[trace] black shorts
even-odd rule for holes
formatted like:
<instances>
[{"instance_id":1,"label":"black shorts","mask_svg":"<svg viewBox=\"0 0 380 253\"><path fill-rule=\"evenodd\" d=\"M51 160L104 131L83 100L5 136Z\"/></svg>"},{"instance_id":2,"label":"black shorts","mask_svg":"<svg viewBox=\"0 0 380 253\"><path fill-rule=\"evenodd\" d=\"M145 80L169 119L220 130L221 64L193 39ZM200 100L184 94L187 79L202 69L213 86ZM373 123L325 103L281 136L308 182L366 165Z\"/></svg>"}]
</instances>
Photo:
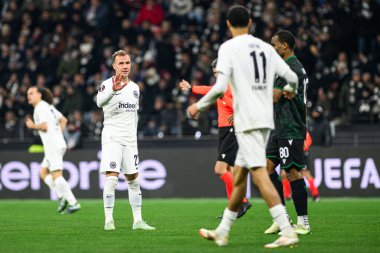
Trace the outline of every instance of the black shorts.
<instances>
[{"instance_id":1,"label":"black shorts","mask_svg":"<svg viewBox=\"0 0 380 253\"><path fill-rule=\"evenodd\" d=\"M238 150L238 145L234 130L235 129L231 126L232 127L220 127L219 129L218 142L218 156L217 161L220 161L225 162L231 166L234 166L235 161L237 152Z\"/></svg>"},{"instance_id":2,"label":"black shorts","mask_svg":"<svg viewBox=\"0 0 380 253\"><path fill-rule=\"evenodd\" d=\"M305 167L305 157L303 148L304 140L294 139L290 140L284 139L279 139L272 136L268 143L266 151L266 157L274 163L276 167L280 164L281 169L288 171L292 168L296 168L299 172L301 170Z\"/></svg>"}]
</instances>

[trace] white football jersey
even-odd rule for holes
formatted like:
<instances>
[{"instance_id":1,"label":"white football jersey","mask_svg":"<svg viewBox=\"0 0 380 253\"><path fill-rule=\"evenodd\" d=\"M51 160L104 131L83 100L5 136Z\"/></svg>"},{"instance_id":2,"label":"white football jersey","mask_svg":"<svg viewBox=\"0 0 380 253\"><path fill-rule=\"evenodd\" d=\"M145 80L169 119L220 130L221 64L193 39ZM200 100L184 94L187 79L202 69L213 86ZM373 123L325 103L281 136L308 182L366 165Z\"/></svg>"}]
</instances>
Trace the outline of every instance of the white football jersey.
<instances>
[{"instance_id":1,"label":"white football jersey","mask_svg":"<svg viewBox=\"0 0 380 253\"><path fill-rule=\"evenodd\" d=\"M102 133L102 144L112 142L117 142L124 145L137 146L137 132L138 116L137 112L139 108L139 86L131 80L122 90L114 92L112 88L112 78L106 79L108 80L103 81L98 91L97 98L97 106L103 108L104 116L104 125Z\"/></svg>"},{"instance_id":2,"label":"white football jersey","mask_svg":"<svg viewBox=\"0 0 380 253\"><path fill-rule=\"evenodd\" d=\"M297 76L281 58L271 45L249 34L244 34L233 38L227 41L220 46L218 54L218 60L216 68L218 73L217 83L213 86L214 91L203 98L197 103L197 107L202 110L212 99L227 87L227 83L230 83L234 100L234 123L236 132L241 132L254 129L267 128L274 129L273 114L273 93L274 79L276 74L286 79L290 82L294 83L298 82Z\"/></svg>"},{"instance_id":3,"label":"white football jersey","mask_svg":"<svg viewBox=\"0 0 380 253\"><path fill-rule=\"evenodd\" d=\"M41 100L34 109L34 115L33 113L34 123L37 125L44 123L47 123L47 132L42 131L38 131L42 141L44 148L45 153L50 151L54 151L62 148L66 148L66 143L63 136L62 130L59 123L59 119L63 116L54 106L49 104L45 100Z\"/></svg>"}]
</instances>

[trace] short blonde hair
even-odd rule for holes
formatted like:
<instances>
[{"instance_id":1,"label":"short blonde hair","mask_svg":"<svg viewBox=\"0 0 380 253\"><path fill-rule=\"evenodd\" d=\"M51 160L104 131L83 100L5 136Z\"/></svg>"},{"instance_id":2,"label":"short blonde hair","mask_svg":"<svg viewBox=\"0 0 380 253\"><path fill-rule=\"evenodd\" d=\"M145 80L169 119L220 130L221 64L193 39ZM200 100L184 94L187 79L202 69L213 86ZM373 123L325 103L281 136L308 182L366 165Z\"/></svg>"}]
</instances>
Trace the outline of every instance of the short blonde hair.
<instances>
[{"instance_id":1,"label":"short blonde hair","mask_svg":"<svg viewBox=\"0 0 380 253\"><path fill-rule=\"evenodd\" d=\"M125 51L123 50L119 50L115 52L114 52L112 56L112 64L114 63L117 56L125 56L129 54Z\"/></svg>"}]
</instances>

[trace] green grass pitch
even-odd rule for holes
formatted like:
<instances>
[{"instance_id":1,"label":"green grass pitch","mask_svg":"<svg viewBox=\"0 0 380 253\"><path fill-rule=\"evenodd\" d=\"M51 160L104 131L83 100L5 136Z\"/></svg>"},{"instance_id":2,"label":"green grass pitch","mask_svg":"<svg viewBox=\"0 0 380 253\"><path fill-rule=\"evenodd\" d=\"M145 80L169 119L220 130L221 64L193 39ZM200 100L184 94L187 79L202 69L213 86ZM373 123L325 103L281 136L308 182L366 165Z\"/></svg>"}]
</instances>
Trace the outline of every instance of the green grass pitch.
<instances>
[{"instance_id":1,"label":"green grass pitch","mask_svg":"<svg viewBox=\"0 0 380 253\"><path fill-rule=\"evenodd\" d=\"M231 230L228 247L218 248L213 242L202 239L198 233L198 229L202 227L214 229L220 221L214 217L221 215L227 201L223 199L145 199L143 203L143 218L151 225L157 227L156 231L132 231L132 217L129 202L119 196L116 202L114 217L116 227L116 231L103 231L103 206L101 200L81 200L82 208L80 212L70 215L61 215L56 213L57 202L46 200L0 200L0 252L8 253L19 252L50 252L54 253L67 252L75 253L80 252L128 252L132 253L145 252L149 253L190 252L198 253L209 252L309 252L329 252L333 253L364 252L380 252L380 199L324 199L319 203L309 202L310 223L313 231L311 235L301 236L299 245L294 248L274 249L264 249L264 244L274 241L278 236L272 235L264 235L263 231L272 223L266 206L262 200L253 200L253 206L243 218L238 219ZM288 210L295 222L296 217L292 201L288 203Z\"/></svg>"}]
</instances>

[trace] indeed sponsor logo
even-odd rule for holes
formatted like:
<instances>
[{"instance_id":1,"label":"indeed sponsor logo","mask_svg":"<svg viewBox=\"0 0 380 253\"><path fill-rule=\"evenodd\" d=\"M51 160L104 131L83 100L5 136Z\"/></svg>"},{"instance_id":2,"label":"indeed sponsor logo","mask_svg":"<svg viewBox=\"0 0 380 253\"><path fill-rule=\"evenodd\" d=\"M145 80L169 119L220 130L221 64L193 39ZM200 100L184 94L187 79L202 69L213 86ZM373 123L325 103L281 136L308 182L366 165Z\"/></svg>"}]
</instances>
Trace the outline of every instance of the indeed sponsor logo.
<instances>
[{"instance_id":1,"label":"indeed sponsor logo","mask_svg":"<svg viewBox=\"0 0 380 253\"><path fill-rule=\"evenodd\" d=\"M127 102L128 103L123 103L119 102L118 107L120 109L136 109L136 104L132 104Z\"/></svg>"}]
</instances>

